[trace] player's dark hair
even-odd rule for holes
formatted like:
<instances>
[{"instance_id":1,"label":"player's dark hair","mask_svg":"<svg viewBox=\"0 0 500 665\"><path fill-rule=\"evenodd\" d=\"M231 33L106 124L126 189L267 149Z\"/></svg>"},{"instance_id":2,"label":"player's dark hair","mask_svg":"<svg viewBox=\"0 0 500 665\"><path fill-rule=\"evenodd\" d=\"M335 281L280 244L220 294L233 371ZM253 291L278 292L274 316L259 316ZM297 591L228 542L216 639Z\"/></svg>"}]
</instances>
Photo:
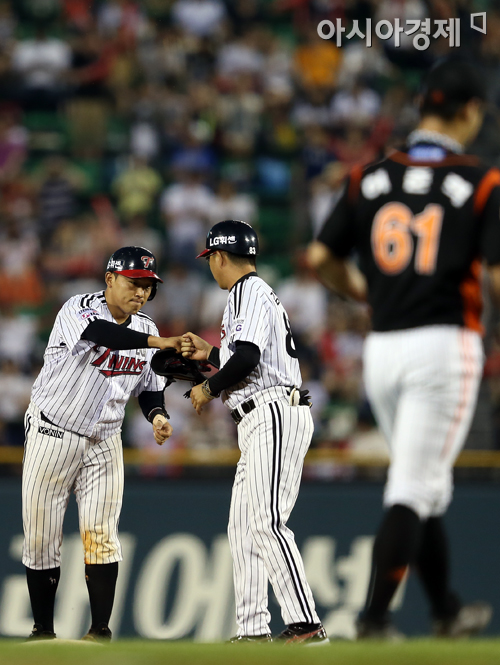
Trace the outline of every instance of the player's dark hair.
<instances>
[{"instance_id":1,"label":"player's dark hair","mask_svg":"<svg viewBox=\"0 0 500 665\"><path fill-rule=\"evenodd\" d=\"M421 91L421 100L420 113L422 117L430 115L436 116L448 121L452 120L463 106L472 99L486 100L486 89L482 75L473 65L466 61L455 59L447 59L440 61L432 67L424 79Z\"/></svg>"},{"instance_id":2,"label":"player's dark hair","mask_svg":"<svg viewBox=\"0 0 500 665\"><path fill-rule=\"evenodd\" d=\"M237 255L229 252L225 252L230 261L235 265L239 267L245 266L249 264L254 268L256 268L256 257L250 256Z\"/></svg>"}]
</instances>

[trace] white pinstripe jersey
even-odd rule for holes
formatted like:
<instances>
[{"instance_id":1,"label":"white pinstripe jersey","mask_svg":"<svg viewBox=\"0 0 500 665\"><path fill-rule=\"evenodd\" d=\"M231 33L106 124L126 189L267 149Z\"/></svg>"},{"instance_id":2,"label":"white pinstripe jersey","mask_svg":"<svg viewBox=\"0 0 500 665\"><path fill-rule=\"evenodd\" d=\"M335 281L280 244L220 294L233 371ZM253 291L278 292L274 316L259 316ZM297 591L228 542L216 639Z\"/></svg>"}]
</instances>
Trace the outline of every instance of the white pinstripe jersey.
<instances>
[{"instance_id":1,"label":"white pinstripe jersey","mask_svg":"<svg viewBox=\"0 0 500 665\"><path fill-rule=\"evenodd\" d=\"M220 365L221 369L235 351L237 341L251 342L260 348L261 355L260 362L254 371L242 382L222 392L222 400L231 410L256 393L277 386L293 386L300 387L302 381L288 316L283 306L270 286L254 273L250 273L242 278L231 288L223 317L221 332Z\"/></svg>"},{"instance_id":2,"label":"white pinstripe jersey","mask_svg":"<svg viewBox=\"0 0 500 665\"><path fill-rule=\"evenodd\" d=\"M103 291L97 293L74 296L65 303L57 315L44 356L44 365L34 384L31 397L32 401L53 424L66 430L103 441L120 430L123 422L125 406L131 395L138 396L141 392L164 390L164 379L151 372L150 363L155 348L113 351L104 347L98 347L93 342L80 339L89 322L100 319L116 323L108 308ZM157 336L158 332L156 325L147 315L140 312L131 316L129 329Z\"/></svg>"}]
</instances>

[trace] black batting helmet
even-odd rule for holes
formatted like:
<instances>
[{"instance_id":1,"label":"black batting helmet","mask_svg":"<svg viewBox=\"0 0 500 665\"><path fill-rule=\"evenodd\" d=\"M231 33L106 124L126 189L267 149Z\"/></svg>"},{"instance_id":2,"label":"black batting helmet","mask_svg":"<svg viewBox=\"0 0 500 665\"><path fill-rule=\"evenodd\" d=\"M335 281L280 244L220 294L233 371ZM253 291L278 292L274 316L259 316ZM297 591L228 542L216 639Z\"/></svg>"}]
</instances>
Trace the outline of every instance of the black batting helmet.
<instances>
[{"instance_id":1,"label":"black batting helmet","mask_svg":"<svg viewBox=\"0 0 500 665\"><path fill-rule=\"evenodd\" d=\"M148 300L152 300L156 296L157 282L164 282L156 273L157 267L155 256L146 248L134 246L120 248L114 252L108 261L106 271L120 274L126 277L133 278L150 278L155 280Z\"/></svg>"},{"instance_id":2,"label":"black batting helmet","mask_svg":"<svg viewBox=\"0 0 500 665\"><path fill-rule=\"evenodd\" d=\"M230 220L226 220L218 223L212 227L207 235L206 242L206 249L195 258L205 257L219 250L242 256L256 257L259 253L259 244L257 234L249 224L242 221Z\"/></svg>"}]
</instances>

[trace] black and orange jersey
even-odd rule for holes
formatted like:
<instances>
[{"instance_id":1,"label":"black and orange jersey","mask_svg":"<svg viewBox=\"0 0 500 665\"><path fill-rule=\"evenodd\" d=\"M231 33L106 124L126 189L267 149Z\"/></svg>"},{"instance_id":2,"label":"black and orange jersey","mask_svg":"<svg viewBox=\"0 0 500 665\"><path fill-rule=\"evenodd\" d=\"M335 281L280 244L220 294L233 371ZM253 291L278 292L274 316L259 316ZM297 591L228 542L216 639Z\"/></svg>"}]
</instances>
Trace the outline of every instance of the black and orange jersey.
<instances>
[{"instance_id":1,"label":"black and orange jersey","mask_svg":"<svg viewBox=\"0 0 500 665\"><path fill-rule=\"evenodd\" d=\"M368 282L368 299L373 311L373 330L386 331L438 324L454 324L482 331L480 320L482 308L481 283L481 268L483 259L490 265L500 264L500 170L482 165L476 157L454 153L445 147L446 138L439 135L429 138L428 132L414 132L416 140L403 151L396 151L381 161L362 168L355 168L347 180L343 194L318 236L318 240L326 245L335 257L346 258L356 249L359 257L359 265Z\"/></svg>"}]
</instances>

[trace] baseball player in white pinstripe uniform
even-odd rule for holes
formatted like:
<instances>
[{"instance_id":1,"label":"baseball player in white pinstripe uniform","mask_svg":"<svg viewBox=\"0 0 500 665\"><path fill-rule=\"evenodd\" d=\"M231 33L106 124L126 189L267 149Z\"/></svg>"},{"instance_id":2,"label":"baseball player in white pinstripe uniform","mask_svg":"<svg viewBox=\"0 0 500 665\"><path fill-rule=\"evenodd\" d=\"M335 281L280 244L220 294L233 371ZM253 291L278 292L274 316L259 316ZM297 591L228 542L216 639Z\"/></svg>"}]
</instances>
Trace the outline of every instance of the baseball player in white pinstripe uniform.
<instances>
[{"instance_id":1,"label":"baseball player in white pinstripe uniform","mask_svg":"<svg viewBox=\"0 0 500 665\"><path fill-rule=\"evenodd\" d=\"M446 537L442 518L451 500L453 484L452 467L466 439L474 411L482 372L481 277L482 262L487 263L494 292L500 299L500 170L482 165L476 157L463 154L463 146L473 139L482 122L482 100L486 99L480 75L465 62L443 61L431 70L423 87L420 124L409 137L405 150L392 152L386 159L353 171L336 206L317 239L309 248L309 258L327 285L357 299L367 299L372 309L373 332L368 336L364 353L364 374L367 393L380 426L390 444L391 460L384 498L385 514L374 544L372 574L364 610L358 620L358 638L397 638L390 619L389 604L408 567L415 567L430 602L434 635L448 637L467 636L484 628L491 618L491 607L485 602L463 604L450 585L449 561ZM356 248L365 281L348 255Z\"/></svg>"},{"instance_id":2,"label":"baseball player in white pinstripe uniform","mask_svg":"<svg viewBox=\"0 0 500 665\"><path fill-rule=\"evenodd\" d=\"M32 639L54 639L54 601L60 574L60 552L64 516L71 491L76 494L92 620L91 627L84 640L110 640L111 634L108 625L112 609L119 562L122 556L117 530L123 491L123 459L120 435L126 403L131 395L137 396L144 414L152 424L156 442L161 445L172 433L163 401L164 380L151 371L149 364L154 350L172 347L180 349L180 338L160 338L154 322L140 311L144 304L155 295L158 281L155 257L142 247L125 247L115 252L109 260L105 277L106 291L74 296L65 303L58 314L46 349L43 368L35 382L25 420L26 433L22 488L24 540L23 557L34 620Z\"/></svg>"},{"instance_id":3,"label":"baseball player in white pinstripe uniform","mask_svg":"<svg viewBox=\"0 0 500 665\"><path fill-rule=\"evenodd\" d=\"M290 644L327 644L328 639L316 613L312 593L305 576L303 563L292 532L286 525L298 495L304 458L311 441L313 426L307 397L300 394L301 376L287 314L273 291L255 272L255 258L258 253L258 239L252 228L244 222L228 220L215 225L208 234L206 248L199 256L207 259L214 277L221 288L230 291L223 318L220 350L190 332L183 336L182 355L198 360L207 360L221 369L216 375L191 390L191 400L198 414L207 403L220 394L238 425L238 442L241 453L232 492L228 532L233 561L238 631L232 642L253 641L270 641L268 601L268 581L271 583L287 627L278 638Z\"/></svg>"}]
</instances>

